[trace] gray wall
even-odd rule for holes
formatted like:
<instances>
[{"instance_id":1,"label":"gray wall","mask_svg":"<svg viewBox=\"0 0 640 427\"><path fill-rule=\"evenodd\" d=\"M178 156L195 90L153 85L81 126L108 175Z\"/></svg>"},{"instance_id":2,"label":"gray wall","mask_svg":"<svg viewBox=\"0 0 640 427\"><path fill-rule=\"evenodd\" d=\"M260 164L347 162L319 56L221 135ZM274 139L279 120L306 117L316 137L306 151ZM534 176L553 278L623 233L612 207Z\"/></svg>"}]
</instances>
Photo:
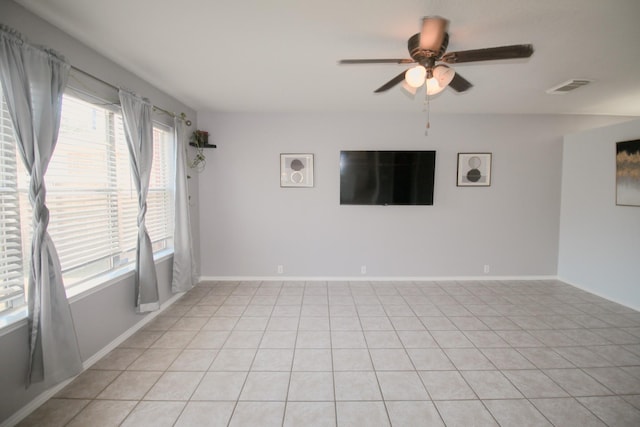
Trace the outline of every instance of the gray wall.
<instances>
[{"instance_id":1,"label":"gray wall","mask_svg":"<svg viewBox=\"0 0 640 427\"><path fill-rule=\"evenodd\" d=\"M157 89L33 15L11 1L0 0L0 22L19 31L32 43L45 45L55 49L65 55L71 64L116 85L124 86L149 98L154 104L172 111L183 112L196 124L196 112L173 98ZM74 299L71 305L82 357L86 360L146 317L136 314L134 308L134 279L129 275L106 288L82 298ZM26 390L24 381L26 377L28 336L26 322L21 322L17 327L0 330L0 423L9 417L45 390L42 384L36 384ZM172 261L170 257L157 265L161 301L166 301L170 296ZM192 178L194 214L193 223L197 228L197 174ZM193 235L198 236L196 228ZM75 83L72 77L70 84Z\"/></svg>"},{"instance_id":2,"label":"gray wall","mask_svg":"<svg viewBox=\"0 0 640 427\"><path fill-rule=\"evenodd\" d=\"M566 136L564 141L560 246L558 275L562 280L640 311L640 207L616 206L615 191L615 142L640 139L640 120L629 122Z\"/></svg>"},{"instance_id":3,"label":"gray wall","mask_svg":"<svg viewBox=\"0 0 640 427\"><path fill-rule=\"evenodd\" d=\"M361 277L360 268L366 264L368 277L435 277L484 276L483 265L490 265L490 276L556 276L557 270L562 149L564 134L624 120L620 118L580 116L540 116L432 115L429 136L424 136L425 114L207 114L199 113L200 128L208 130L219 147L210 154L206 170L202 173L200 189L201 217L201 272L204 277L277 277L277 265L284 265L284 277ZM421 149L437 151L434 206L339 206L339 153L341 149ZM457 152L493 152L493 177L491 187L475 188L456 187ZM315 188L279 188L279 153L315 154Z\"/></svg>"}]
</instances>

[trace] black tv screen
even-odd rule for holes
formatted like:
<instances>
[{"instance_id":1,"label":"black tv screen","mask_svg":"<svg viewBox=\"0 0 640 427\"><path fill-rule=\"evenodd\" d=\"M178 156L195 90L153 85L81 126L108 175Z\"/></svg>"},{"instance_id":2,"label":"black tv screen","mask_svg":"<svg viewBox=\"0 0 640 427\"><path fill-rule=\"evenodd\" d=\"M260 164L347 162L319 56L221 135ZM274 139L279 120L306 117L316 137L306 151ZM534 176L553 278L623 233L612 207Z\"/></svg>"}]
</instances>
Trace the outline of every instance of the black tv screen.
<instances>
[{"instance_id":1,"label":"black tv screen","mask_svg":"<svg viewBox=\"0 0 640 427\"><path fill-rule=\"evenodd\" d=\"M345 205L433 205L435 161L435 151L340 151L340 204Z\"/></svg>"}]
</instances>

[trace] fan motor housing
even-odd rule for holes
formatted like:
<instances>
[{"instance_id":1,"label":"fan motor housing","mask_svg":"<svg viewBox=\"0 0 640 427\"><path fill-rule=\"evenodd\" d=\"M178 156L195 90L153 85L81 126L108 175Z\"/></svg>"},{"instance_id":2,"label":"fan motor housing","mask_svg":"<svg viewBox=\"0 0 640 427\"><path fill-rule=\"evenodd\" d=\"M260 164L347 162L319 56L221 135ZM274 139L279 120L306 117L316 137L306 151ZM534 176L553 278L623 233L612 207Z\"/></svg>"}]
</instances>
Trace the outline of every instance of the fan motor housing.
<instances>
[{"instance_id":1,"label":"fan motor housing","mask_svg":"<svg viewBox=\"0 0 640 427\"><path fill-rule=\"evenodd\" d=\"M430 50L425 50L420 48L420 33L417 33L408 39L408 50L411 57L413 59L418 63L423 64L430 62L434 62L443 56L448 46L449 36L445 31L442 44L439 51L435 52Z\"/></svg>"}]
</instances>

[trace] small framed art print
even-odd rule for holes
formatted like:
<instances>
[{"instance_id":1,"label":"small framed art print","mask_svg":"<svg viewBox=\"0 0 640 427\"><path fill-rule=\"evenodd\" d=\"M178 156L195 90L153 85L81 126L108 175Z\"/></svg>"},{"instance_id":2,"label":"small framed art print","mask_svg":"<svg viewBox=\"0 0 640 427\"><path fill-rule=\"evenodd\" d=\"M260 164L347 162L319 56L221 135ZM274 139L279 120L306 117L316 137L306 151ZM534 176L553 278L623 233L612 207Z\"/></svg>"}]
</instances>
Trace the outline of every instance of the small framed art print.
<instances>
[{"instance_id":1,"label":"small framed art print","mask_svg":"<svg viewBox=\"0 0 640 427\"><path fill-rule=\"evenodd\" d=\"M491 182L491 167L492 153L458 153L457 182L457 186L490 186Z\"/></svg>"},{"instance_id":2,"label":"small framed art print","mask_svg":"<svg viewBox=\"0 0 640 427\"><path fill-rule=\"evenodd\" d=\"M640 138L639 140L625 141L616 143L616 205L625 206L640 206Z\"/></svg>"},{"instance_id":3,"label":"small framed art print","mask_svg":"<svg viewBox=\"0 0 640 427\"><path fill-rule=\"evenodd\" d=\"M314 158L313 154L280 154L280 187L314 187Z\"/></svg>"}]
</instances>

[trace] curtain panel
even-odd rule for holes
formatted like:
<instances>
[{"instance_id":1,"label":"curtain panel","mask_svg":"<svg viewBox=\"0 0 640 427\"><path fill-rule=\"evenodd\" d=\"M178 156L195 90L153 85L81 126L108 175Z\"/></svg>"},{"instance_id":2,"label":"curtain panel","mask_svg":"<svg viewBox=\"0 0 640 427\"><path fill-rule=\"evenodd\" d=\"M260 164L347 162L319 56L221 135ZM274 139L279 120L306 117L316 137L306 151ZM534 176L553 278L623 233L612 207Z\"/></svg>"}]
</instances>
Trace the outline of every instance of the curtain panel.
<instances>
[{"instance_id":1,"label":"curtain panel","mask_svg":"<svg viewBox=\"0 0 640 427\"><path fill-rule=\"evenodd\" d=\"M27 293L28 299L29 361L26 381L28 386L33 382L57 383L79 373L83 368L72 316L65 292L59 259L53 242L48 234L49 214L46 203L45 174L56 145L60 123L62 98L71 66L60 55L50 50L28 44L18 33L0 25L0 79L16 136L16 141L22 159L30 176L29 189L29 198L33 211L32 225L33 231L30 253L30 264Z\"/></svg>"},{"instance_id":2,"label":"curtain panel","mask_svg":"<svg viewBox=\"0 0 640 427\"><path fill-rule=\"evenodd\" d=\"M157 310L160 306L156 271L153 256L152 244L145 225L145 218L147 210L147 198L153 158L153 137L152 106L149 101L127 91L119 90L119 96L123 114L125 133L135 185L138 196L138 233L136 255L135 285L136 289L135 304L138 312L143 313Z\"/></svg>"},{"instance_id":3,"label":"curtain panel","mask_svg":"<svg viewBox=\"0 0 640 427\"><path fill-rule=\"evenodd\" d=\"M188 186L186 152L187 148L186 127L183 120L175 118L175 160L176 164L175 171L174 210L174 243L172 293L184 292L190 289L195 285L196 275L196 267L192 242Z\"/></svg>"}]
</instances>

